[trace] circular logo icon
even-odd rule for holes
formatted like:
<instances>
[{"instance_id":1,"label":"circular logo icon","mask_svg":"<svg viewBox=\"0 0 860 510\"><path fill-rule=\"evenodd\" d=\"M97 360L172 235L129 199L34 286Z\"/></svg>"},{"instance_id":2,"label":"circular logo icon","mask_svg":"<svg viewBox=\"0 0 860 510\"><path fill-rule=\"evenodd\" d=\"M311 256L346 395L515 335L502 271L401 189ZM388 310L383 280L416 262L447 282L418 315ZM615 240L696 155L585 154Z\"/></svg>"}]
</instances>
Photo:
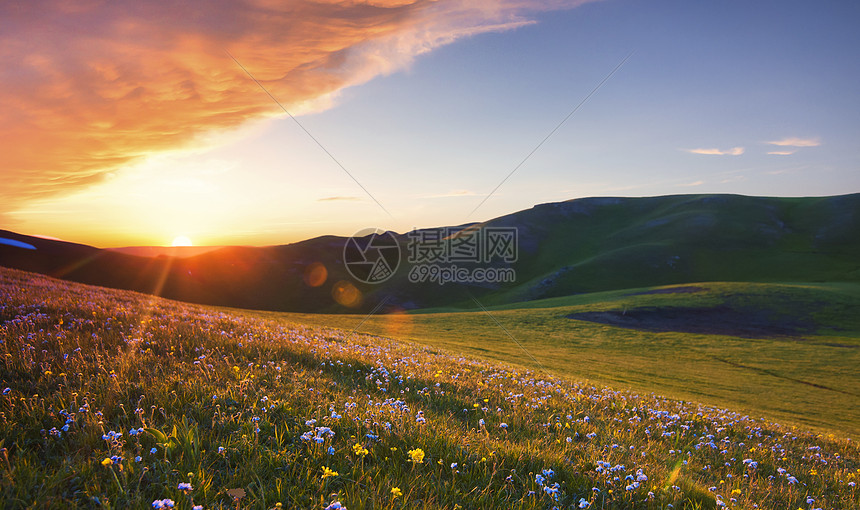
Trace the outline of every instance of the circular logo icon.
<instances>
[{"instance_id":1,"label":"circular logo icon","mask_svg":"<svg viewBox=\"0 0 860 510\"><path fill-rule=\"evenodd\" d=\"M365 283L374 284L384 282L394 275L400 264L400 247L394 235L391 232L370 228L358 232L348 239L344 247L344 262L348 271L355 279Z\"/></svg>"}]
</instances>

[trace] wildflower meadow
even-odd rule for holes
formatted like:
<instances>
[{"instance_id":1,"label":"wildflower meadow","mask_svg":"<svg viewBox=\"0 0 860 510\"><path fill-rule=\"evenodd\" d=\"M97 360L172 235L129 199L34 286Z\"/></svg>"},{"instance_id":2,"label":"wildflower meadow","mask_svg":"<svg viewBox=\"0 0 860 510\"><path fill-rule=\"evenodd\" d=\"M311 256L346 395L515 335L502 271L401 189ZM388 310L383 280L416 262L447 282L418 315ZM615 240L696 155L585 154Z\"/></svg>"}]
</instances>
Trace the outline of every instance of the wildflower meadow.
<instances>
[{"instance_id":1,"label":"wildflower meadow","mask_svg":"<svg viewBox=\"0 0 860 510\"><path fill-rule=\"evenodd\" d=\"M0 499L4 508L350 509L441 508L569 509L845 509L860 508L860 449L847 437L806 432L721 408L586 384L535 369L500 364L388 338L243 315L230 310L179 303L141 294L80 285L0 268Z\"/></svg>"}]
</instances>

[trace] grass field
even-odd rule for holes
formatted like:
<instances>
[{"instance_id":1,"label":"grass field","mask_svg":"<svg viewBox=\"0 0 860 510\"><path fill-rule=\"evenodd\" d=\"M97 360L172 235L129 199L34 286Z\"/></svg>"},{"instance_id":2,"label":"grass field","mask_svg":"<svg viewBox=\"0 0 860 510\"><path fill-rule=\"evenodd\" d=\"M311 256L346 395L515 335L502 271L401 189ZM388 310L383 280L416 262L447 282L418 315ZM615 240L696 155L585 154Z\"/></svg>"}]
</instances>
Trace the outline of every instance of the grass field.
<instances>
[{"instance_id":1,"label":"grass field","mask_svg":"<svg viewBox=\"0 0 860 510\"><path fill-rule=\"evenodd\" d=\"M431 310L416 314L367 316L258 313L266 317L348 329L394 337L543 371L559 376L729 407L801 427L856 437L860 429L860 312L860 286L852 284L793 284L712 283L696 285L696 292L654 293L654 288L595 293L464 312ZM741 322L753 314L766 324L797 323L799 331L789 335L785 330L770 338L746 338L729 334L734 316L707 316L718 330L723 321L729 323L722 334L701 334L672 331L649 332L567 318L571 314L587 312L630 311L641 309L710 309L744 311ZM748 334L740 323L735 325L740 334Z\"/></svg>"},{"instance_id":2,"label":"grass field","mask_svg":"<svg viewBox=\"0 0 860 510\"><path fill-rule=\"evenodd\" d=\"M753 376L739 384L687 366L684 356L736 356L740 363L754 363L739 353L778 351L749 339L649 335L565 318L576 311L688 302L696 294L611 294L544 303L532 310L496 310L491 312L545 367L524 368L533 362L483 314L429 314L370 319L356 333L306 323L310 318L235 311L178 303L133 293L90 287L0 268L0 319L3 356L0 404L0 493L4 508L152 508L169 502L177 508L385 508L811 508L844 509L859 507L860 449L840 434L813 434L720 407L668 399L659 394L693 391L697 383L719 386L701 390L701 400L731 399L735 391L743 407L766 407L763 397L743 402L739 388L753 388ZM800 352L820 353L806 361L807 378L851 392L850 359L820 358L826 337L847 345L857 338L843 334L853 321L840 315L840 335L814 335L812 342L791 342L787 361L801 367ZM824 310L809 309L812 319L824 320L838 302L851 307L854 289L790 287L783 289L788 297L832 293ZM581 375L662 390L657 394L611 389L594 382L574 382ZM707 300L738 295L735 286L708 285ZM403 340L411 337L427 344L431 330L440 335L433 347ZM835 421L818 408L820 425ZM396 340L364 333L382 329ZM842 381L826 377L827 369L843 374ZM525 335L545 333L558 344ZM315 316L315 320L335 323L335 318ZM360 318L343 317L338 327ZM677 358L659 360L674 351Z\"/></svg>"}]
</instances>

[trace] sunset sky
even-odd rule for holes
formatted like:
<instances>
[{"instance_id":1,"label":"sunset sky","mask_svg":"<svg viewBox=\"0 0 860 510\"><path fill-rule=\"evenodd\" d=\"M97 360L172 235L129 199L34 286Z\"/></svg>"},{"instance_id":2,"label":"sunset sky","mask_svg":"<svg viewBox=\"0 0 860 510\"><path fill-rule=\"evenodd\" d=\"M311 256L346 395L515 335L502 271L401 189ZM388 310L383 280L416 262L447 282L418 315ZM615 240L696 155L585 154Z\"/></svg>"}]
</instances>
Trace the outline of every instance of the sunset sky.
<instances>
[{"instance_id":1,"label":"sunset sky","mask_svg":"<svg viewBox=\"0 0 860 510\"><path fill-rule=\"evenodd\" d=\"M632 0L292 1L258 0L208 2L38 1L0 3L0 228L99 246L164 245L183 235L196 245L278 245L324 234L348 235L370 226L399 231L484 220L542 203L589 196L638 196L687 193L728 193L781 196L827 195L860 192L860 2ZM630 58L476 211L472 211L632 51ZM296 119L291 119L241 67L245 67Z\"/></svg>"}]
</instances>

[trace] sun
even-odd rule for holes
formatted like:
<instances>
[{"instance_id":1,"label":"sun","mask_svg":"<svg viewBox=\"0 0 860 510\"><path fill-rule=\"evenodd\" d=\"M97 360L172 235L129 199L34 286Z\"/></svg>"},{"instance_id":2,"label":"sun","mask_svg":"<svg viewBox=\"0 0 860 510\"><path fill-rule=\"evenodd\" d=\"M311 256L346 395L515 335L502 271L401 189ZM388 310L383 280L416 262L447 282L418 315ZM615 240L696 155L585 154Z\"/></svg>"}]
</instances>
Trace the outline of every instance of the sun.
<instances>
[{"instance_id":1,"label":"sun","mask_svg":"<svg viewBox=\"0 0 860 510\"><path fill-rule=\"evenodd\" d=\"M178 236L173 239L172 244L173 247L193 246L192 241L186 236Z\"/></svg>"}]
</instances>

